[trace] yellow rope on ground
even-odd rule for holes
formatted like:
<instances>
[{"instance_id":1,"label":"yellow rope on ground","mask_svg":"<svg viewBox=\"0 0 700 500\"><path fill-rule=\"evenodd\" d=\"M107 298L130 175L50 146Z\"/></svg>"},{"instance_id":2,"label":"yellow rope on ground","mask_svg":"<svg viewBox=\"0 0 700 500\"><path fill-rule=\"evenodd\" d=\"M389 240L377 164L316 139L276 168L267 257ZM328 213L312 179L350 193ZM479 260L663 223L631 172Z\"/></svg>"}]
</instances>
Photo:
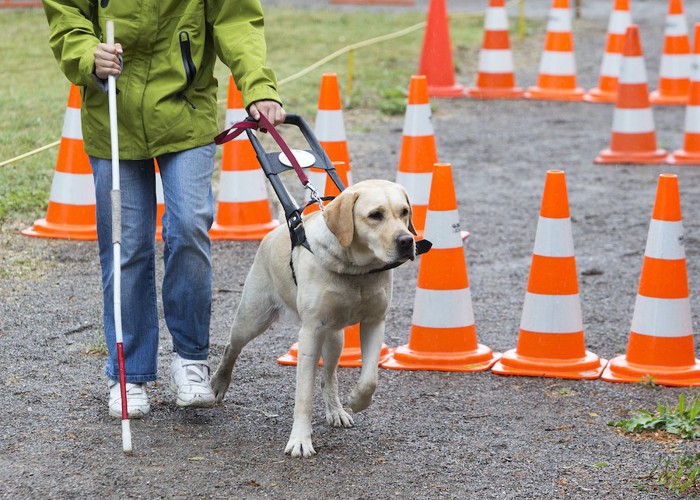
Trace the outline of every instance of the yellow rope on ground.
<instances>
[{"instance_id":1,"label":"yellow rope on ground","mask_svg":"<svg viewBox=\"0 0 700 500\"><path fill-rule=\"evenodd\" d=\"M300 78L311 72L330 61L353 50L367 47L379 43L401 37L423 28L427 25L426 21L417 24L396 32L380 36L353 44L349 45L338 50L296 73L279 81L279 85L284 85Z\"/></svg>"},{"instance_id":2,"label":"yellow rope on ground","mask_svg":"<svg viewBox=\"0 0 700 500\"><path fill-rule=\"evenodd\" d=\"M60 140L47 145L46 145L13 158L4 161L0 163L0 168L33 155L54 147L60 145Z\"/></svg>"},{"instance_id":3,"label":"yellow rope on ground","mask_svg":"<svg viewBox=\"0 0 700 500\"><path fill-rule=\"evenodd\" d=\"M278 81L278 85L282 86L295 80L299 79L330 61L355 50L404 36L426 27L427 21L422 22L395 32L369 39L346 46L338 50L305 68L296 73ZM4 167L11 164L59 145L61 140L49 144L7 160L0 162L0 168ZM454 18L468 18L483 17L484 13L467 13L454 14L449 17ZM524 3L524 0L512 0L506 5ZM226 99L222 99L216 102L219 104L226 102Z\"/></svg>"}]
</instances>

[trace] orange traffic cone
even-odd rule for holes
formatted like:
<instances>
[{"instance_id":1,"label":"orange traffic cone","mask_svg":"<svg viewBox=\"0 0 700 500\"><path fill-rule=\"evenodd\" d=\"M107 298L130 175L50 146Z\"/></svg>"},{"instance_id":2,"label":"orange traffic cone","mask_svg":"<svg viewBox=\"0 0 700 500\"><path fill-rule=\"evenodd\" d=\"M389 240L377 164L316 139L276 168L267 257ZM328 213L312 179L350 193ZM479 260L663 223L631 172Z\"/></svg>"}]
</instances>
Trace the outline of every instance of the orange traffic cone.
<instances>
[{"instance_id":1,"label":"orange traffic cone","mask_svg":"<svg viewBox=\"0 0 700 500\"><path fill-rule=\"evenodd\" d=\"M659 72L659 88L651 93L649 98L652 104L667 105L685 105L688 99L690 84L690 44L688 34L688 28L683 8L683 0L669 0L665 29L663 50Z\"/></svg>"},{"instance_id":2,"label":"orange traffic cone","mask_svg":"<svg viewBox=\"0 0 700 500\"><path fill-rule=\"evenodd\" d=\"M156 180L156 199L157 203L156 224L156 239L160 241L162 240L162 233L163 229L162 222L163 215L165 211L164 197L162 180L157 160L154 159L154 163Z\"/></svg>"},{"instance_id":3,"label":"orange traffic cone","mask_svg":"<svg viewBox=\"0 0 700 500\"><path fill-rule=\"evenodd\" d=\"M319 96L317 113L314 130L316 137L331 161L337 161L344 162L348 169L352 169L349 156L341 101L341 97L337 74L333 73L324 73L322 77Z\"/></svg>"},{"instance_id":4,"label":"orange traffic cone","mask_svg":"<svg viewBox=\"0 0 700 500\"><path fill-rule=\"evenodd\" d=\"M691 75L689 99L686 109L685 120L685 131L683 149L674 151L667 159L668 163L675 164L700 165L700 23L695 23L694 48L691 67Z\"/></svg>"},{"instance_id":5,"label":"orange traffic cone","mask_svg":"<svg viewBox=\"0 0 700 500\"><path fill-rule=\"evenodd\" d=\"M81 97L79 88L71 84L62 133L50 195L46 218L36 220L32 226L21 232L27 236L58 239L89 240L97 240L96 223L96 202L93 176L88 157L84 150L80 115Z\"/></svg>"},{"instance_id":6,"label":"orange traffic cone","mask_svg":"<svg viewBox=\"0 0 700 500\"><path fill-rule=\"evenodd\" d=\"M584 337L566 184L564 171L550 170L547 174L534 247L531 267L516 349L506 352L492 370L495 374L549 377L575 379L595 379L600 377L606 362L594 354L585 350Z\"/></svg>"},{"instance_id":7,"label":"orange traffic cone","mask_svg":"<svg viewBox=\"0 0 700 500\"><path fill-rule=\"evenodd\" d=\"M626 354L612 359L601 378L610 382L628 382L651 381L657 384L672 386L700 386L700 360L696 359L695 354L684 245L684 236L677 176L672 174L660 174L654 208L650 226Z\"/></svg>"},{"instance_id":8,"label":"orange traffic cone","mask_svg":"<svg viewBox=\"0 0 700 500\"><path fill-rule=\"evenodd\" d=\"M431 0L428 9L427 24L424 37L418 73L427 77L428 85L429 96L449 98L464 97L464 87L456 82L453 62L446 3L446 0Z\"/></svg>"},{"instance_id":9,"label":"orange traffic cone","mask_svg":"<svg viewBox=\"0 0 700 500\"><path fill-rule=\"evenodd\" d=\"M515 86L514 63L510 45L508 19L504 0L490 0L485 17L483 42L479 60L479 68L476 86L467 89L466 94L471 97L478 98L498 98L505 99L522 97L524 93L523 89Z\"/></svg>"},{"instance_id":10,"label":"orange traffic cone","mask_svg":"<svg viewBox=\"0 0 700 500\"><path fill-rule=\"evenodd\" d=\"M410 81L408 98L404 121L402 142L396 179L407 191L412 205L414 226L420 238L423 234L430 192L432 174L434 165L438 161L428 90L427 77L420 75L413 75Z\"/></svg>"},{"instance_id":11,"label":"orange traffic cone","mask_svg":"<svg viewBox=\"0 0 700 500\"><path fill-rule=\"evenodd\" d=\"M459 216L450 163L436 163L434 169L424 236L433 243L432 249L421 257L409 343L392 350L390 359L381 364L383 368L401 370L427 370L465 372L485 371L495 363L499 356L486 346L478 344L464 251L459 231Z\"/></svg>"},{"instance_id":12,"label":"orange traffic cone","mask_svg":"<svg viewBox=\"0 0 700 500\"><path fill-rule=\"evenodd\" d=\"M616 99L625 35L627 28L631 23L629 0L615 0L612 12L609 19L606 45L601 67L598 87L590 90L584 97L584 101L595 103L614 103Z\"/></svg>"},{"instance_id":13,"label":"orange traffic cone","mask_svg":"<svg viewBox=\"0 0 700 500\"><path fill-rule=\"evenodd\" d=\"M628 27L625 39L617 99L614 113L610 148L601 151L593 163L602 164L637 163L663 163L668 155L664 149L657 149L656 135L653 114L649 101L646 71L639 35L639 28L633 24Z\"/></svg>"},{"instance_id":14,"label":"orange traffic cone","mask_svg":"<svg viewBox=\"0 0 700 500\"><path fill-rule=\"evenodd\" d=\"M244 133L224 144L219 184L218 207L215 221L209 233L212 240L260 240L270 231L279 225L279 221L272 219L268 197L266 180L248 136ZM234 80L230 76L229 81L228 100L226 116L226 128L246 118L240 91L236 87Z\"/></svg>"},{"instance_id":15,"label":"orange traffic cone","mask_svg":"<svg viewBox=\"0 0 700 500\"><path fill-rule=\"evenodd\" d=\"M576 70L569 0L552 0L544 48L540 63L538 82L536 86L529 87L525 93L526 98L535 99L572 101L581 100L586 92L576 85Z\"/></svg>"}]
</instances>

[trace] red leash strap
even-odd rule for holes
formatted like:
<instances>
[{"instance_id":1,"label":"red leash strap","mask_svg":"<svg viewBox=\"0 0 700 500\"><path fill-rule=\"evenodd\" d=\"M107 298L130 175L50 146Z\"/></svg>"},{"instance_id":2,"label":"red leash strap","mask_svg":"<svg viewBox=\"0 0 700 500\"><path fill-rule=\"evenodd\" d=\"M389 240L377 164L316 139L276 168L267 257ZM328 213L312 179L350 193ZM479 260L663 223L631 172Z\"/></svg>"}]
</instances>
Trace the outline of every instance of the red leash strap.
<instances>
[{"instance_id":1,"label":"red leash strap","mask_svg":"<svg viewBox=\"0 0 700 500\"><path fill-rule=\"evenodd\" d=\"M234 124L229 128L224 130L215 137L214 141L217 145L221 145L234 139L237 137L247 129L257 129L259 125L255 122L246 120Z\"/></svg>"},{"instance_id":2,"label":"red leash strap","mask_svg":"<svg viewBox=\"0 0 700 500\"><path fill-rule=\"evenodd\" d=\"M214 141L218 146L234 139L247 129L265 129L272 137L279 146L290 162L300 180L304 187L307 187L309 180L302 168L288 146L279 133L264 115L261 114L258 122L246 120L236 123L216 136Z\"/></svg>"}]
</instances>

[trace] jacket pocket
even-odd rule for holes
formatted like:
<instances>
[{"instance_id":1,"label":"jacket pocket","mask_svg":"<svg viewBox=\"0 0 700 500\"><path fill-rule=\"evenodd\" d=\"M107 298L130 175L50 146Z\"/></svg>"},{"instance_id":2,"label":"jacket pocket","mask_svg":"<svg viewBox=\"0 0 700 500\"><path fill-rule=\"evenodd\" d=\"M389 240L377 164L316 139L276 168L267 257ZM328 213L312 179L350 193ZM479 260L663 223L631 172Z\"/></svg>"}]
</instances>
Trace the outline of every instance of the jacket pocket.
<instances>
[{"instance_id":1,"label":"jacket pocket","mask_svg":"<svg viewBox=\"0 0 700 500\"><path fill-rule=\"evenodd\" d=\"M183 99L194 109L197 107L192 103L187 94L195 79L197 71L197 69L192 58L190 36L187 31L181 31L179 34L179 42L183 65L186 78L186 86L178 95Z\"/></svg>"}]
</instances>

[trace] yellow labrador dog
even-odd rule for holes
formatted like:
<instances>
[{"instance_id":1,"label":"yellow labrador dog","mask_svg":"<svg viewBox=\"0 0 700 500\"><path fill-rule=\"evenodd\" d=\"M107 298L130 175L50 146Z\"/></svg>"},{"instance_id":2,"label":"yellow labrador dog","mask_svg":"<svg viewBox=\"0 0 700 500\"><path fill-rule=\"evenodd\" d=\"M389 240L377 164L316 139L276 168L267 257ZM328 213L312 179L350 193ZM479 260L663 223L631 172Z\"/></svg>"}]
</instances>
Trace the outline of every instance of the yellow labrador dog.
<instances>
[{"instance_id":1,"label":"yellow labrador dog","mask_svg":"<svg viewBox=\"0 0 700 500\"><path fill-rule=\"evenodd\" d=\"M415 232L411 219L411 208L406 191L396 183L380 180L367 180L347 188L321 212L315 212L303 220L311 252L299 246L291 250L288 228L280 226L263 239L247 277L231 331L231 337L211 383L218 402L222 401L229 386L235 361L246 344L264 332L285 308L297 314L301 322L299 334L297 375L293 429L284 451L294 457L308 457L315 454L312 442L312 408L315 375L319 357L323 357L324 380L322 386L327 422L333 427L353 427L353 419L343 408L338 395L337 366L344 342L343 328L360 322L362 369L356 386L347 402L353 412L360 412L371 404L378 380L378 361L384 336L385 318L392 294L392 272L382 267L415 258Z\"/></svg>"}]
</instances>

